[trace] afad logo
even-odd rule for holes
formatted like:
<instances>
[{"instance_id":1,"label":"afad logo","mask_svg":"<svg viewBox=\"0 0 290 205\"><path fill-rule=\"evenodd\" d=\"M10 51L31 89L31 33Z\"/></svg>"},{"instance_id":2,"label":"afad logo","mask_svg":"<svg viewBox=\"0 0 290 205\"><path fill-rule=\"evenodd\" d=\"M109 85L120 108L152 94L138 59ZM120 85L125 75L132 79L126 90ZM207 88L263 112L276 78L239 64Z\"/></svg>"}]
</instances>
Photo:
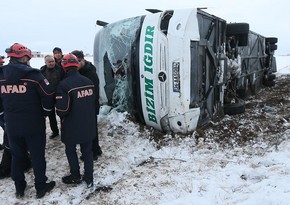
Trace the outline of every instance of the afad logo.
<instances>
[{"instance_id":1,"label":"afad logo","mask_svg":"<svg viewBox=\"0 0 290 205\"><path fill-rule=\"evenodd\" d=\"M82 90L77 92L77 98L81 98L85 97L90 96L93 94L93 90L91 89L85 89L87 90Z\"/></svg>"},{"instance_id":2,"label":"afad logo","mask_svg":"<svg viewBox=\"0 0 290 205\"><path fill-rule=\"evenodd\" d=\"M26 93L27 89L25 85L2 85L1 88L1 93L4 94L12 94L16 93L19 94Z\"/></svg>"}]
</instances>

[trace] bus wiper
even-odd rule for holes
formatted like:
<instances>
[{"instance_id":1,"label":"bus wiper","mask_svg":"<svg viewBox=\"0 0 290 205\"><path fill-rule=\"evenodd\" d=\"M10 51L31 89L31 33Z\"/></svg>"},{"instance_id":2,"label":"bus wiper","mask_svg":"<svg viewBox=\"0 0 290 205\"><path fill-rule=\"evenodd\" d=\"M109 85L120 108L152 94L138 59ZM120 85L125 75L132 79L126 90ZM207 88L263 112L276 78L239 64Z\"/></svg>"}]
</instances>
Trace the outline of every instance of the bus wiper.
<instances>
[{"instance_id":1,"label":"bus wiper","mask_svg":"<svg viewBox=\"0 0 290 205\"><path fill-rule=\"evenodd\" d=\"M154 13L162 12L162 10L154 9L144 9L149 12Z\"/></svg>"},{"instance_id":2,"label":"bus wiper","mask_svg":"<svg viewBox=\"0 0 290 205\"><path fill-rule=\"evenodd\" d=\"M105 26L109 24L109 23L103 21L97 20L96 23L97 25L105 27L103 26Z\"/></svg>"}]
</instances>

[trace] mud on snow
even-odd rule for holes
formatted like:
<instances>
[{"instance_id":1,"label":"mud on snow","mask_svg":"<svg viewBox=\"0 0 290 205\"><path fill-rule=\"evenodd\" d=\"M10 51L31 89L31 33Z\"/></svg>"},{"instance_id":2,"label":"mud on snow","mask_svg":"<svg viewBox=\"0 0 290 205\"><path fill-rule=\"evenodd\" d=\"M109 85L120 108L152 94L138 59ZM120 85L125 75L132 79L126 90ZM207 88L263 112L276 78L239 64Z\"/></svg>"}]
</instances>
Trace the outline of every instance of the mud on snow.
<instances>
[{"instance_id":1,"label":"mud on snow","mask_svg":"<svg viewBox=\"0 0 290 205\"><path fill-rule=\"evenodd\" d=\"M249 154L259 154L263 155L264 153L278 148L278 145L283 141L287 139L287 133L289 132L290 124L290 89L289 85L290 79L290 75L281 75L276 78L274 86L268 87L264 87L255 94L250 96L245 100L246 110L244 113L236 115L225 115L217 121L212 121L206 126L202 128L198 128L192 135L195 139L196 145L204 148L213 149L229 149L240 148ZM169 143L173 139L183 138L189 136L173 135L164 135L153 129L152 139L157 142L157 146L160 147Z\"/></svg>"}]
</instances>

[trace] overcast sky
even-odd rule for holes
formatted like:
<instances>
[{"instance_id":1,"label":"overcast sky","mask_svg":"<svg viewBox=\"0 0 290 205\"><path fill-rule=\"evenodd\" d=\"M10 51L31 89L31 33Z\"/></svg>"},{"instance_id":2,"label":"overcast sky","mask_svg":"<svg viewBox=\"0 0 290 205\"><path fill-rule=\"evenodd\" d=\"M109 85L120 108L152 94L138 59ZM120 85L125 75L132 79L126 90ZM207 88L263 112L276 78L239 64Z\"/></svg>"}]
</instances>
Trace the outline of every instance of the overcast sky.
<instances>
[{"instance_id":1,"label":"overcast sky","mask_svg":"<svg viewBox=\"0 0 290 205\"><path fill-rule=\"evenodd\" d=\"M13 1L1 1L1 6L0 17L1 21L0 40L0 55L5 55L4 49L16 42L22 43L34 51L49 52L56 46L61 47L64 53L69 52L75 49L80 49L87 53L92 53L95 34L101 28L95 24L96 20L102 20L108 22L114 22L129 17L147 14L145 8L155 8L160 10L202 7L207 7L207 12L224 19L229 23L238 22L246 22L250 24L250 30L254 31L267 37L278 37L278 49L275 54L290 54L290 14L289 10L290 6L290 1L270 0L121 0L49 0L45 1L41 0L15 0Z\"/></svg>"}]
</instances>

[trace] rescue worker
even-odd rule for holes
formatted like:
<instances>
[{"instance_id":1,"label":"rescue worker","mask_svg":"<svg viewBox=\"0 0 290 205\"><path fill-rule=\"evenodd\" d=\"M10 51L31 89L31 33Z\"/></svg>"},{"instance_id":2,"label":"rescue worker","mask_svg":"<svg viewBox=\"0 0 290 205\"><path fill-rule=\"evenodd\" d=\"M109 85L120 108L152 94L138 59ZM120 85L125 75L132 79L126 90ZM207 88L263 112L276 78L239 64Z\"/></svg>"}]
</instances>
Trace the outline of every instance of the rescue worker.
<instances>
[{"instance_id":1,"label":"rescue worker","mask_svg":"<svg viewBox=\"0 0 290 205\"><path fill-rule=\"evenodd\" d=\"M0 55L0 68L4 65L5 61L4 60L5 57ZM4 128L4 120L2 123L0 120L0 125L3 129L4 130L3 126ZM1 168L2 162L0 165L0 180L1 178L1 174L2 176L1 172L2 166ZM0 144L0 150L2 150L4 148L2 144ZM4 142L3 143L4 145Z\"/></svg>"},{"instance_id":2,"label":"rescue worker","mask_svg":"<svg viewBox=\"0 0 290 205\"><path fill-rule=\"evenodd\" d=\"M71 53L73 54L77 57L79 62L79 66L78 69L80 74L88 78L94 83L96 91L95 100L95 109L96 119L99 112L100 107L99 100L99 80L98 76L96 72L96 67L90 62L84 59L84 55L82 51L78 50L75 50ZM94 160L97 160L99 156L103 155L102 154L102 151L100 146L99 144L99 140L98 131L97 120L96 123L96 136L93 140L92 144L93 144L92 148L93 152L93 156Z\"/></svg>"},{"instance_id":3,"label":"rescue worker","mask_svg":"<svg viewBox=\"0 0 290 205\"><path fill-rule=\"evenodd\" d=\"M0 85L1 89L0 96L0 112L5 120L5 128L7 132L12 155L11 176L14 181L16 192L15 194L17 198L23 197L27 184L24 173L24 158L27 148L30 154L34 175L34 183L37 198L42 198L45 194L53 189L55 185L54 181L47 183L45 153L46 140L45 131L45 120L44 116L49 114L54 105L53 93L47 79L40 73L39 69L34 69L30 67L29 62L32 57L31 50L19 43L15 43L11 47L6 49L5 51L10 59L8 64L2 67L0 71Z\"/></svg>"},{"instance_id":4,"label":"rescue worker","mask_svg":"<svg viewBox=\"0 0 290 205\"><path fill-rule=\"evenodd\" d=\"M2 67L3 66L5 62L4 59L5 57L0 55L0 67Z\"/></svg>"},{"instance_id":5,"label":"rescue worker","mask_svg":"<svg viewBox=\"0 0 290 205\"><path fill-rule=\"evenodd\" d=\"M2 67L3 66L5 62L4 59L5 57L0 55L0 67ZM3 148L2 144L0 144L0 150L4 149ZM1 127L2 127L2 126L1 125ZM1 166L1 165L0 164L0 166Z\"/></svg>"},{"instance_id":6,"label":"rescue worker","mask_svg":"<svg viewBox=\"0 0 290 205\"><path fill-rule=\"evenodd\" d=\"M47 55L44 57L45 65L40 68L41 73L44 75L49 82L54 92L55 90L56 92L56 88L59 82L63 77L64 76L64 72L62 68L58 65L56 63L54 57L50 55ZM49 137L51 140L59 135L59 131L56 117L55 109L54 107L50 115L48 116L49 120L50 126L52 133Z\"/></svg>"},{"instance_id":7,"label":"rescue worker","mask_svg":"<svg viewBox=\"0 0 290 205\"><path fill-rule=\"evenodd\" d=\"M56 111L61 119L61 140L65 145L65 151L70 168L70 175L62 177L62 182L66 184L79 184L83 180L87 183L87 187L93 186L93 162L92 143L92 139L95 138L95 127L96 123L95 112L95 90L93 82L87 78L79 74L77 69L79 65L77 57L70 53L65 55L62 60L62 66L66 73L64 78L57 87L56 98ZM81 178L79 163L76 148L77 144L80 144L80 148L84 163L84 174Z\"/></svg>"},{"instance_id":8,"label":"rescue worker","mask_svg":"<svg viewBox=\"0 0 290 205\"><path fill-rule=\"evenodd\" d=\"M10 177L11 169L11 164L12 158L9 146L7 133L5 130L5 126L4 117L2 114L0 121L0 125L2 128L4 132L3 135L3 152L1 161L0 166L0 179L4 179L5 178ZM24 167L25 171L28 171L31 167L31 163L28 152L26 152L24 158L25 156L25 163ZM4 60L4 56L0 56L0 70L3 65L4 65L5 61Z\"/></svg>"},{"instance_id":9,"label":"rescue worker","mask_svg":"<svg viewBox=\"0 0 290 205\"><path fill-rule=\"evenodd\" d=\"M53 50L53 54L55 61L57 65L61 66L61 62L63 57L63 54L61 48L57 47L56 46Z\"/></svg>"},{"instance_id":10,"label":"rescue worker","mask_svg":"<svg viewBox=\"0 0 290 205\"><path fill-rule=\"evenodd\" d=\"M4 60L5 57L0 55L0 68L4 65L5 61ZM3 129L4 130L3 126L4 128L4 121L2 122L0 122L2 124L0 125ZM2 150L4 148L2 144L0 144L0 149ZM1 169L2 169L0 164L0 178L1 176ZM4 145L4 142L3 143Z\"/></svg>"}]
</instances>

